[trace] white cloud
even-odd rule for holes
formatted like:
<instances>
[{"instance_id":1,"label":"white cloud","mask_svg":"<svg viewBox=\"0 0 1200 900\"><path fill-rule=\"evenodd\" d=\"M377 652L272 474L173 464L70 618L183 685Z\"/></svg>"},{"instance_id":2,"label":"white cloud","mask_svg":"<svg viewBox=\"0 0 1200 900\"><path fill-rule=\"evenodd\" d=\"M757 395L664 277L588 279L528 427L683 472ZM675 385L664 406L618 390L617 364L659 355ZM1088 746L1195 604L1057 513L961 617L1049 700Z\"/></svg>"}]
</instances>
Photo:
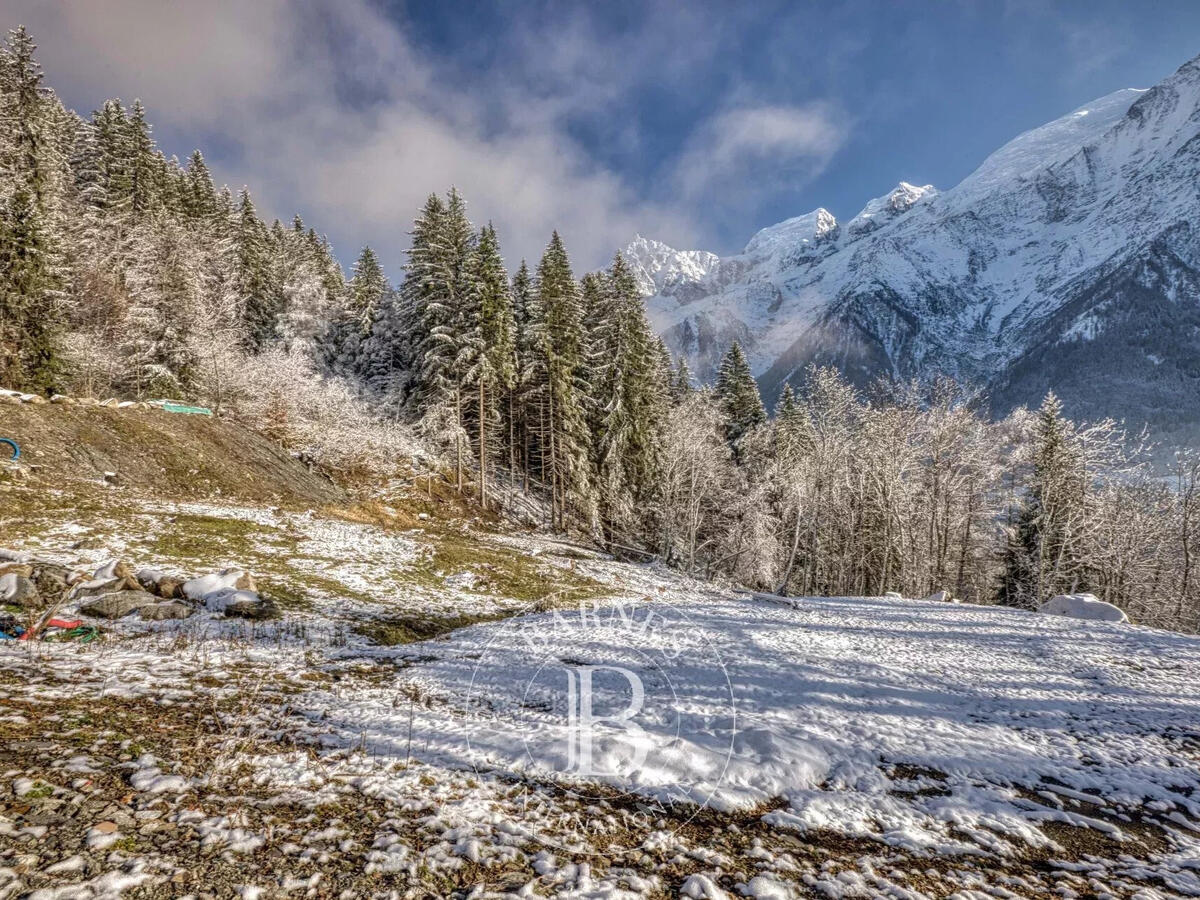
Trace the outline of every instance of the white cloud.
<instances>
[{"instance_id":1,"label":"white cloud","mask_svg":"<svg viewBox=\"0 0 1200 900\"><path fill-rule=\"evenodd\" d=\"M648 197L571 135L571 116L605 115L623 125L612 130L614 139L635 147L641 137L621 109L646 75L678 85L721 49L710 22L671 2L646 8L646 24L614 54L582 13L548 22L535 15L514 26L513 43L529 51L467 76L416 47L400 21L383 14L371 0L210 0L202 5L142 0L85 3L58 0L8 0L5 11L32 30L50 83L85 113L109 96L141 97L159 131L181 155L200 145L222 181L250 186L261 210L284 218L299 210L310 223L329 233L343 259L368 241L379 250L391 276L397 279L413 217L428 193L458 186L477 221L494 220L510 260L537 257L554 227L563 234L578 268L598 266L638 230L685 246L705 243L714 231L700 202L703 191L756 165L820 170L840 140L840 132L825 108L765 106L722 111L699 130L661 185L679 188ZM663 32L676 38L664 49Z\"/></svg>"},{"instance_id":2,"label":"white cloud","mask_svg":"<svg viewBox=\"0 0 1200 900\"><path fill-rule=\"evenodd\" d=\"M779 180L786 178L791 185L813 178L822 171L845 140L846 129L833 110L823 103L799 106L769 105L735 107L716 113L701 126L691 138L676 167L676 178L681 191L689 198L698 198L716 190L729 189L734 182L755 186L758 191L770 190Z\"/></svg>"}]
</instances>

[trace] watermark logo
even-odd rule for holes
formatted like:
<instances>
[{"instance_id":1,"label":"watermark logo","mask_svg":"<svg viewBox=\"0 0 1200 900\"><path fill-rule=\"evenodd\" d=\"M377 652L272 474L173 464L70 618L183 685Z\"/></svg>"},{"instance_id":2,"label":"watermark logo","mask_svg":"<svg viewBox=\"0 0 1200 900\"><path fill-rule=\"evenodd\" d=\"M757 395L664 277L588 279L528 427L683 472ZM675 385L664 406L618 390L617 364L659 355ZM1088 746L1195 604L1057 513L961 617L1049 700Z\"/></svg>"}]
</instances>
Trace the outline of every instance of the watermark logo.
<instances>
[{"instance_id":1,"label":"watermark logo","mask_svg":"<svg viewBox=\"0 0 1200 900\"><path fill-rule=\"evenodd\" d=\"M593 752L593 738L597 727L609 724L618 726L635 739L629 742L635 748L634 767L639 768L644 764L648 749L645 732L634 720L644 707L645 699L644 685L638 674L624 666L586 665L566 667L568 719L568 772L585 777L612 775L617 773L599 771L594 767ZM617 715L596 715L593 702L593 672L599 670L616 673L626 679L631 691L631 700L628 706Z\"/></svg>"},{"instance_id":2,"label":"watermark logo","mask_svg":"<svg viewBox=\"0 0 1200 900\"><path fill-rule=\"evenodd\" d=\"M541 841L577 852L591 845L579 831L595 826L588 808L597 802L643 818L646 830L676 830L705 808L719 789L733 749L737 721L733 690L719 651L719 641L684 611L662 600L589 602L531 611L496 624L486 645L473 657L468 705L471 715L466 735L471 762L481 774L518 775L529 788L528 804L569 808L571 798L580 810L578 823L559 822L536 829Z\"/></svg>"}]
</instances>

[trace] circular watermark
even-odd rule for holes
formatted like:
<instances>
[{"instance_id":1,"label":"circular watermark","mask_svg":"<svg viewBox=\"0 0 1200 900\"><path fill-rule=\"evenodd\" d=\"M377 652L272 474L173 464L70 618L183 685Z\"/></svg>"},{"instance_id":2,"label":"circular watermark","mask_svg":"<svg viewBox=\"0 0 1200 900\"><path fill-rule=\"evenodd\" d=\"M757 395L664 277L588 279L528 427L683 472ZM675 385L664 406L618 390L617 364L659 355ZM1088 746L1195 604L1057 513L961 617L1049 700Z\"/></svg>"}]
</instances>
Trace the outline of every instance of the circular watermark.
<instances>
[{"instance_id":1,"label":"circular watermark","mask_svg":"<svg viewBox=\"0 0 1200 900\"><path fill-rule=\"evenodd\" d=\"M530 830L539 842L578 854L589 852L596 829L619 812L620 828L640 823L645 831L677 831L708 807L719 790L733 752L737 721L733 687L713 636L678 608L664 601L586 600L569 605L563 602L550 609L533 608L497 624L474 662L469 689L468 755L478 774L515 774L541 827ZM555 795L572 798L577 814L565 814L544 789L551 786Z\"/></svg>"}]
</instances>

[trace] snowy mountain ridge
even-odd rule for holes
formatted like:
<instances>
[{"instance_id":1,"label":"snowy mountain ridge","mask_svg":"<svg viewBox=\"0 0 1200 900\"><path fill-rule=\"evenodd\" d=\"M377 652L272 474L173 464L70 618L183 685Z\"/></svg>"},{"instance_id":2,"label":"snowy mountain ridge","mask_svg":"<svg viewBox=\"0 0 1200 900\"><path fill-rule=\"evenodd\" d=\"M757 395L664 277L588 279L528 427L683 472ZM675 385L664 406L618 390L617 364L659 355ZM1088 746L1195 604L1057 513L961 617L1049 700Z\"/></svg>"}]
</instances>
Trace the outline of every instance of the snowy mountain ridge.
<instances>
[{"instance_id":1,"label":"snowy mountain ridge","mask_svg":"<svg viewBox=\"0 0 1200 900\"><path fill-rule=\"evenodd\" d=\"M1008 142L953 188L943 191L902 182L843 225L823 208L758 231L740 254L692 263L698 251L681 252L641 238L626 250L645 292L652 322L674 352L685 356L699 378L710 380L720 357L734 339L742 342L768 403L810 363L834 364L861 385L882 374L899 379L942 372L985 386L997 410L1036 402L1051 386L1063 396L1071 413L1089 418L1111 415L1162 425L1200 425L1200 239L1193 223L1200 208L1200 61L1197 57L1150 90L1118 90Z\"/></svg>"}]
</instances>

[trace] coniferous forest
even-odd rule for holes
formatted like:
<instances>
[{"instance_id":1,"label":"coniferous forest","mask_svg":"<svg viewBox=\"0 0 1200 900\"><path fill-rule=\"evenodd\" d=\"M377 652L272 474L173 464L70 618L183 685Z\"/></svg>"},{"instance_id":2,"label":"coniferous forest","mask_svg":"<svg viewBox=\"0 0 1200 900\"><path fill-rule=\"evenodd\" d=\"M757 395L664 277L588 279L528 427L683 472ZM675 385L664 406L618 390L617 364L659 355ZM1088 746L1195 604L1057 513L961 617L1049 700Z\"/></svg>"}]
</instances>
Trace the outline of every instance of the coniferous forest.
<instances>
[{"instance_id":1,"label":"coniferous forest","mask_svg":"<svg viewBox=\"0 0 1200 900\"><path fill-rule=\"evenodd\" d=\"M29 34L11 31L0 61L0 386L32 392L188 400L236 417L347 477L383 480L409 465L416 443L437 450L439 478L486 507L530 518L548 528L586 534L613 552L658 560L691 573L778 593L924 596L943 589L956 598L1033 608L1055 594L1087 590L1127 611L1136 621L1193 631L1200 627L1200 592L1194 575L1200 458L1181 453L1166 476L1142 464L1137 441L1114 422L1079 424L1065 418L1053 394L1037 409L991 422L978 395L954 382L882 383L864 394L829 369L810 369L766 408L741 347L730 345L713 386L697 384L652 331L633 275L619 253L603 271L580 273L553 224L542 257L507 268L498 230L474 222L457 190L431 195L414 217L407 260L382 260L366 246L346 274L320 231L299 219L265 222L249 191L217 186L199 149L182 162L158 150L146 109L113 99L85 117L66 109L44 81Z\"/></svg>"}]
</instances>

